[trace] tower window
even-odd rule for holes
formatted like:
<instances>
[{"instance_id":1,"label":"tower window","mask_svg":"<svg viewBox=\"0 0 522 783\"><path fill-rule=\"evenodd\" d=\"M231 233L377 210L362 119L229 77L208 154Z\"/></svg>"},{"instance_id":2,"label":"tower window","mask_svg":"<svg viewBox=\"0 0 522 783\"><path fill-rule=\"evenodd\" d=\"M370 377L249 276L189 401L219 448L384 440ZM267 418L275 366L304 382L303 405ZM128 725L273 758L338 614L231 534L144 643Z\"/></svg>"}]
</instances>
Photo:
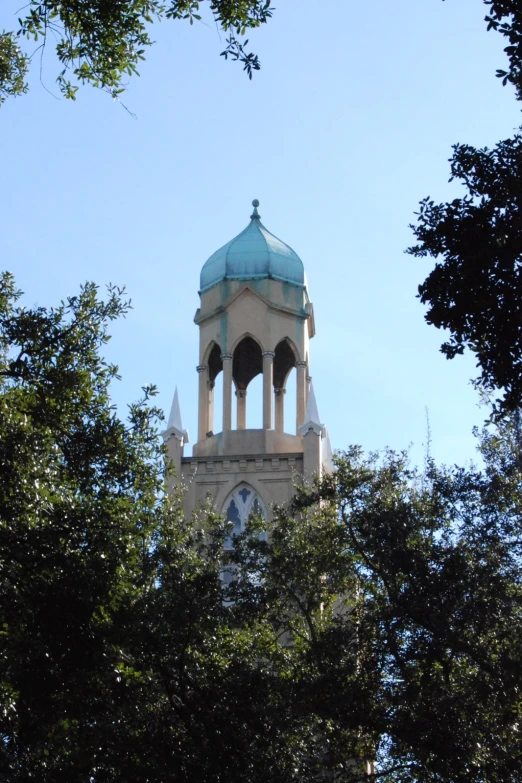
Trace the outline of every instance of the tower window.
<instances>
[{"instance_id":1,"label":"tower window","mask_svg":"<svg viewBox=\"0 0 522 783\"><path fill-rule=\"evenodd\" d=\"M224 505L222 513L225 515L227 521L231 522L233 526L231 532L226 536L225 543L225 549L231 550L233 546L233 537L244 531L247 522L250 515L261 515L262 519L267 519L266 509L259 495L249 486L245 484L240 484L227 499Z\"/></svg>"}]
</instances>

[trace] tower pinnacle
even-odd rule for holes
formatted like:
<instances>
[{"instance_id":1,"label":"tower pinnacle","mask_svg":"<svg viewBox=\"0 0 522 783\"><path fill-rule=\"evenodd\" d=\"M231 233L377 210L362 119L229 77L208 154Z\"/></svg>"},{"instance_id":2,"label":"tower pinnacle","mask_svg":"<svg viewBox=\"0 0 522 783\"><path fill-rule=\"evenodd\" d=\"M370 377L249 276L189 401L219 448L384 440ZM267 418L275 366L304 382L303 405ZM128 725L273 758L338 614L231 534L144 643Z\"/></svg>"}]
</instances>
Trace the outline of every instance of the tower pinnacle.
<instances>
[{"instance_id":1,"label":"tower pinnacle","mask_svg":"<svg viewBox=\"0 0 522 783\"><path fill-rule=\"evenodd\" d=\"M258 208L260 203L258 199L254 199L252 202L252 205L254 208L252 215L250 216L252 220L260 220L260 215L257 208Z\"/></svg>"},{"instance_id":2,"label":"tower pinnacle","mask_svg":"<svg viewBox=\"0 0 522 783\"><path fill-rule=\"evenodd\" d=\"M189 440L188 432L183 429L179 402L178 391L176 386L166 431L162 434L165 441L166 441L172 436L174 436L183 443L187 444Z\"/></svg>"}]
</instances>

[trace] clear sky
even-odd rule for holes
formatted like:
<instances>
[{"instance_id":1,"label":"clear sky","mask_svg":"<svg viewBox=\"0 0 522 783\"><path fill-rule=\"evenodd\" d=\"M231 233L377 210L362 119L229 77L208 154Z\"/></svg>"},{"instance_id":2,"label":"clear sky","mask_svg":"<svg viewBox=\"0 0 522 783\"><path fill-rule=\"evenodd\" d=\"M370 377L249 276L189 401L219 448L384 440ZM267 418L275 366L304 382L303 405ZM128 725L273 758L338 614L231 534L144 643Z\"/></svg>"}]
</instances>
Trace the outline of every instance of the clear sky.
<instances>
[{"instance_id":1,"label":"clear sky","mask_svg":"<svg viewBox=\"0 0 522 783\"><path fill-rule=\"evenodd\" d=\"M34 64L29 95L7 102L0 110L0 140L2 152L2 267L13 271L29 302L48 306L77 291L82 281L125 284L135 307L127 319L115 325L108 355L119 364L122 380L113 390L120 409L140 395L140 386L152 382L160 386L159 404L168 409L177 384L184 426L196 436L198 333L192 319L198 305L199 271L206 259L247 225L253 198L259 198L263 224L297 251L304 262L318 331L311 345L311 369L321 418L328 426L335 449L358 443L367 449L412 447L413 459L422 461L428 408L434 457L446 462L465 462L475 453L471 429L484 418L468 380L477 373L469 356L449 362L438 352L443 335L426 324L415 291L433 265L403 253L413 239L408 227L419 200L427 194L439 201L460 194L456 183L448 184L450 147L455 141L487 146L511 135L521 121L511 88L502 88L494 72L505 63L501 36L486 32L481 0L375 0L371 4L344 0L278 0L273 20L250 36L251 47L261 56L262 69L250 82L239 66L218 57L225 44L211 25L166 22L154 28L155 44L124 98L135 119L103 93L84 87L75 103L55 98L39 82L39 61ZM0 14L0 29L16 29L19 1L4 0ZM46 52L41 73L44 85L56 95L53 57Z\"/></svg>"}]
</instances>

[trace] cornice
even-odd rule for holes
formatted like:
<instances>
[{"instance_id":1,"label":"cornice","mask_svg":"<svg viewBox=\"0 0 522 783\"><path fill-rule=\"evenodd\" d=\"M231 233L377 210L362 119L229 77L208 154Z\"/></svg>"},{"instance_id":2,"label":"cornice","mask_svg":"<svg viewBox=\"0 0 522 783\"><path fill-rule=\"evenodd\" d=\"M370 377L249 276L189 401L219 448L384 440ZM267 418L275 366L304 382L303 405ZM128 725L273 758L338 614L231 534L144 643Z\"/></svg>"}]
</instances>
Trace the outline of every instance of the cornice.
<instances>
[{"instance_id":1,"label":"cornice","mask_svg":"<svg viewBox=\"0 0 522 783\"><path fill-rule=\"evenodd\" d=\"M205 315L201 315L201 307L197 310L194 318L194 322L199 325L225 312L233 302L248 292L257 298L270 310L274 312L279 312L296 317L304 321L310 318L313 313L295 309L287 306L274 303L255 290L250 285L245 285L230 298L225 304L221 304Z\"/></svg>"}]
</instances>

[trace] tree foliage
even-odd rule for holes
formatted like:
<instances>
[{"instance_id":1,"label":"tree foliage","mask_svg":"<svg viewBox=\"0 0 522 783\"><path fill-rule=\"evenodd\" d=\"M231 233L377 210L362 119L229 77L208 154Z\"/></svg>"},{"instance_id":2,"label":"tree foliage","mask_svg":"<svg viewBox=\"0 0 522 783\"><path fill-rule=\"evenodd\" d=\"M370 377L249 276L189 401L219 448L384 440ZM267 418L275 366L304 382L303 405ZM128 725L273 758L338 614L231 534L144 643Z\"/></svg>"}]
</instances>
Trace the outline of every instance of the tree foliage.
<instances>
[{"instance_id":1,"label":"tree foliage","mask_svg":"<svg viewBox=\"0 0 522 783\"><path fill-rule=\"evenodd\" d=\"M404 454L386 453L380 462L353 448L339 459L336 474L327 478L317 492L298 496L293 513L279 512L268 543L258 543L259 559L252 558L252 540L245 549L241 566L246 594L258 573L254 604L270 617L274 627L286 627L294 640L291 652L295 680L290 693L296 710L305 709L313 713L317 734L325 743L322 764L336 781L358 779L365 758L377 758L377 778L390 783L496 783L521 780L522 760L520 737L520 689L522 684L521 473L519 422L506 419L499 429L480 434L485 470L437 467L430 459L424 472L412 471Z\"/></svg>"},{"instance_id":2,"label":"tree foliage","mask_svg":"<svg viewBox=\"0 0 522 783\"><path fill-rule=\"evenodd\" d=\"M436 204L428 197L421 202L417 225L413 229L419 243L408 251L422 258L428 254L438 259L435 268L419 288L420 301L429 306L425 317L428 323L450 330L450 339L443 343L441 350L450 359L468 348L475 353L481 372L480 384L487 390L503 390L504 395L498 410L513 410L522 403L522 189L522 137L518 136L501 142L495 148L478 150L468 145L455 145L451 166L451 179L458 179L464 186L467 194L448 203Z\"/></svg>"},{"instance_id":3,"label":"tree foliage","mask_svg":"<svg viewBox=\"0 0 522 783\"><path fill-rule=\"evenodd\" d=\"M342 783L370 780L400 783L513 783L521 777L520 709L522 630L521 558L521 427L515 415L480 436L485 469L445 469L428 460L424 472L411 469L404 454L365 457L357 447L339 457L336 472L314 487L301 487L292 507L276 509L265 536L266 522L254 516L230 553L223 548L228 526L208 505L187 520L178 494L166 495L164 455L156 434L157 411L149 405L150 388L122 422L110 403L110 385L118 371L102 357L109 323L128 308L115 288L103 299L92 284L55 309L21 307L11 277L3 276L0 293L0 778L13 783L36 779L45 783L238 782L313 783L327 778ZM222 579L224 568L234 575L231 582Z\"/></svg>"},{"instance_id":4,"label":"tree foliage","mask_svg":"<svg viewBox=\"0 0 522 783\"><path fill-rule=\"evenodd\" d=\"M111 405L108 388L118 369L104 362L99 350L107 339L107 323L125 313L127 306L118 290L111 288L105 300L99 299L92 284L54 310L21 308L11 275L5 274L0 283L0 695L0 768L5 780L26 780L31 774L41 780L60 780L70 766L78 780L85 779L93 751L92 730L103 714L109 721L118 700L106 676L119 664L119 651L114 639L114 613L132 600L139 575L142 579L142 557L151 543L153 514L162 485L161 474L162 456L149 422L156 412L146 406L146 399L130 408L128 425L118 419ZM62 771L53 778L54 764Z\"/></svg>"},{"instance_id":5,"label":"tree foliage","mask_svg":"<svg viewBox=\"0 0 522 783\"><path fill-rule=\"evenodd\" d=\"M225 527L209 508L193 519L184 519L178 496L165 496L165 463L155 423L160 413L147 403L155 389L146 389L143 401L131 406L127 423L119 418L110 402L110 384L117 376L117 368L105 362L102 355L110 321L125 314L128 306L115 288L103 299L92 284L55 309L22 307L11 276L3 275L0 290L0 779L13 783L35 779L47 783L78 781L82 783L157 781L297 781L310 752L311 722L286 699L292 673L274 628L263 618L226 602L221 579Z\"/></svg>"},{"instance_id":6,"label":"tree foliage","mask_svg":"<svg viewBox=\"0 0 522 783\"><path fill-rule=\"evenodd\" d=\"M485 4L489 7L489 11L485 18L489 30L493 29L503 35L508 40L508 44L504 50L508 58L508 70L497 68L497 76L502 79L504 85L511 83L515 88L518 100L522 100L522 14L518 0L484 0Z\"/></svg>"},{"instance_id":7,"label":"tree foliage","mask_svg":"<svg viewBox=\"0 0 522 783\"><path fill-rule=\"evenodd\" d=\"M0 35L0 104L4 102L7 97L19 95L27 91L27 84L25 79L28 68L28 63L27 58L20 50L19 44L15 35L4 31Z\"/></svg>"},{"instance_id":8,"label":"tree foliage","mask_svg":"<svg viewBox=\"0 0 522 783\"><path fill-rule=\"evenodd\" d=\"M104 89L116 98L126 89L125 79L137 73L140 61L144 60L147 49L153 42L149 34L153 23L163 20L184 20L191 24L201 19L201 13L206 12L216 27L226 35L226 47L221 56L241 62L249 77L261 66L255 53L247 51L248 39L241 40L247 31L267 22L272 15L271 0L207 0L171 0L165 3L160 0L30 0L24 16L18 18L19 28L17 32L5 33L0 42L0 91L15 95L27 91L23 79L29 60L50 43L55 49L62 68L57 77L59 88L65 97L74 99L80 85L88 84ZM36 43L35 53L20 55L20 45L24 38ZM22 79L12 76L21 73Z\"/></svg>"},{"instance_id":9,"label":"tree foliage","mask_svg":"<svg viewBox=\"0 0 522 783\"><path fill-rule=\"evenodd\" d=\"M441 350L449 360L469 349L475 354L480 371L479 385L485 389L501 392L495 410L496 416L514 410L522 404L521 353L522 347L521 266L522 254L521 188L522 136L518 135L499 143L492 149L478 149L466 144L455 144L451 161L451 181L456 178L464 185L465 195L448 203L437 204L428 197L421 202L417 223L412 229L419 243L407 251L419 257L431 256L436 259L435 268L419 287L420 301L429 306L425 317L428 323L449 330L449 339L442 344ZM507 38L508 68L496 70L504 85L513 84L518 100L522 100L522 8L518 0L484 0L488 7L487 26Z\"/></svg>"}]
</instances>

